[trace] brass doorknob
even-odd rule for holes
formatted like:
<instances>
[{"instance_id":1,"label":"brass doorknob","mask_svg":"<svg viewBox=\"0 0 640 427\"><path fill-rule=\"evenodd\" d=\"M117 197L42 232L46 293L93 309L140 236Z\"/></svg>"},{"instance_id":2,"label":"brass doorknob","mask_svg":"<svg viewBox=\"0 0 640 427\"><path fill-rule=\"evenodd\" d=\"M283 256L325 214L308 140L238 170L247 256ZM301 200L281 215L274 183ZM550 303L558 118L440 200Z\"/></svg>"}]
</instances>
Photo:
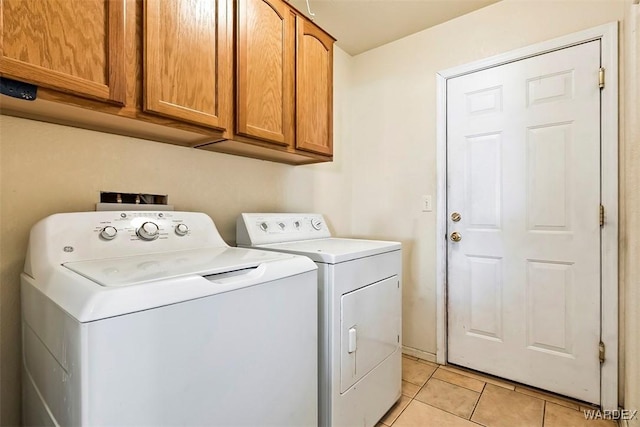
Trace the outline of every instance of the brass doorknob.
<instances>
[{"instance_id":1,"label":"brass doorknob","mask_svg":"<svg viewBox=\"0 0 640 427\"><path fill-rule=\"evenodd\" d=\"M453 222L457 222L460 221L461 217L460 213L456 212L453 212L451 215L451 219Z\"/></svg>"},{"instance_id":2,"label":"brass doorknob","mask_svg":"<svg viewBox=\"0 0 640 427\"><path fill-rule=\"evenodd\" d=\"M451 240L455 242L459 242L461 239L462 238L460 233L458 232L452 232L450 236Z\"/></svg>"}]
</instances>

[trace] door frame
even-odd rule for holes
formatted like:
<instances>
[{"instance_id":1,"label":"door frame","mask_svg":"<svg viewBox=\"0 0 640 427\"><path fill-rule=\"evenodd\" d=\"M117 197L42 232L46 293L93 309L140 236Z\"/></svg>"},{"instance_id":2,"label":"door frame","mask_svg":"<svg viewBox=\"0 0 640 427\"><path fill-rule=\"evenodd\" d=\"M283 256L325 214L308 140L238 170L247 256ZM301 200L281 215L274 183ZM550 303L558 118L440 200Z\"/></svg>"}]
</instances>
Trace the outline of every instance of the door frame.
<instances>
[{"instance_id":1,"label":"door frame","mask_svg":"<svg viewBox=\"0 0 640 427\"><path fill-rule=\"evenodd\" d=\"M595 40L601 40L601 67L605 67L606 83L601 93L601 203L605 208L605 225L601 229L601 340L606 346L606 360L601 366L601 405L603 409L618 409L618 364L618 231L619 227L618 204L618 57L618 21L596 27L511 51L498 55L438 72L436 76L437 82L437 150L436 287L437 350L436 359L439 364L446 364L447 360L447 144L446 130L447 80L452 78L517 61ZM595 209L593 215L599 214Z\"/></svg>"}]
</instances>

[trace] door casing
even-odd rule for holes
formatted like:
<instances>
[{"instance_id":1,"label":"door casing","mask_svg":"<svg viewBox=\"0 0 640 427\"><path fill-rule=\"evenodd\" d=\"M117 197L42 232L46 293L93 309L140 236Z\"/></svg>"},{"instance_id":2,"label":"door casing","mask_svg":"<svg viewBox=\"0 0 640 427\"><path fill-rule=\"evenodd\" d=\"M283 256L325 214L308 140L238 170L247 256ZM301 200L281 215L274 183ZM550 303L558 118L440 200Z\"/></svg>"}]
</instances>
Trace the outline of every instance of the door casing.
<instances>
[{"instance_id":1,"label":"door casing","mask_svg":"<svg viewBox=\"0 0 640 427\"><path fill-rule=\"evenodd\" d=\"M447 145L446 88L448 79L543 54L595 40L601 40L601 65L605 70L605 86L601 91L601 203L605 208L605 223L601 230L601 340L606 346L606 360L601 366L601 405L603 409L615 410L619 408L618 395L618 232L619 224L618 203L618 22L613 22L545 42L517 49L506 53L441 71L437 73L437 154L436 265L437 349L436 358L438 363L446 365L447 357Z\"/></svg>"}]
</instances>

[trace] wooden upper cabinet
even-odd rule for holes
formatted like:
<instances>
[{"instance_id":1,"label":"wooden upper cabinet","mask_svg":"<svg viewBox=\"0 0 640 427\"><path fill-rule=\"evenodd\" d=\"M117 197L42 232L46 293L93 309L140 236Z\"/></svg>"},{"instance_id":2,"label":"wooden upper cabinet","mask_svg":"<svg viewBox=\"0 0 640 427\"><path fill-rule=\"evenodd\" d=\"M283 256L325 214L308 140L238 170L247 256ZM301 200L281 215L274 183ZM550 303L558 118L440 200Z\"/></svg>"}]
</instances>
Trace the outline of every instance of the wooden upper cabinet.
<instances>
[{"instance_id":1,"label":"wooden upper cabinet","mask_svg":"<svg viewBox=\"0 0 640 427\"><path fill-rule=\"evenodd\" d=\"M231 80L232 52L229 43L228 29L227 0L145 0L144 21L144 110L162 115L224 130L228 127L230 121L232 84Z\"/></svg>"},{"instance_id":2,"label":"wooden upper cabinet","mask_svg":"<svg viewBox=\"0 0 640 427\"><path fill-rule=\"evenodd\" d=\"M299 17L297 27L296 104L296 149L327 155L332 155L333 151L333 47L334 39L305 18Z\"/></svg>"},{"instance_id":3,"label":"wooden upper cabinet","mask_svg":"<svg viewBox=\"0 0 640 427\"><path fill-rule=\"evenodd\" d=\"M108 101L117 104L124 104L126 85L124 65L125 0L1 0L0 9L2 33L0 37L0 72L2 76L87 97Z\"/></svg>"},{"instance_id":4,"label":"wooden upper cabinet","mask_svg":"<svg viewBox=\"0 0 640 427\"><path fill-rule=\"evenodd\" d=\"M242 0L236 2L237 12L237 68L236 131L238 135L247 136L282 145L291 145L294 137L294 119L295 27L296 17L293 11L281 0Z\"/></svg>"}]
</instances>

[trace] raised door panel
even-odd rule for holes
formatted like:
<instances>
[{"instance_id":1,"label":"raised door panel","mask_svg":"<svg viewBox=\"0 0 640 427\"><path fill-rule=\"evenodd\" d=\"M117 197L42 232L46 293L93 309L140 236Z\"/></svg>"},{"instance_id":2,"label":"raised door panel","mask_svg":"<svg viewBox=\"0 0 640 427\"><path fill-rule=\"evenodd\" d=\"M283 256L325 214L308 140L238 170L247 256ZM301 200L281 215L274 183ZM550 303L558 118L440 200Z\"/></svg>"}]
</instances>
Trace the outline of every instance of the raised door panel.
<instances>
[{"instance_id":1,"label":"raised door panel","mask_svg":"<svg viewBox=\"0 0 640 427\"><path fill-rule=\"evenodd\" d=\"M146 0L145 5L144 35L145 39L144 60L145 69L144 84L144 109L147 111L215 128L224 129L227 124L227 117L230 112L228 93L230 89L230 63L231 59L227 33L227 1L173 0Z\"/></svg>"},{"instance_id":2,"label":"raised door panel","mask_svg":"<svg viewBox=\"0 0 640 427\"><path fill-rule=\"evenodd\" d=\"M125 0L2 0L1 5L2 34L0 38L0 72L2 76L87 97L110 101L122 105L125 98L124 50L125 40Z\"/></svg>"},{"instance_id":3,"label":"raised door panel","mask_svg":"<svg viewBox=\"0 0 640 427\"><path fill-rule=\"evenodd\" d=\"M296 148L326 155L332 155L333 151L332 135L333 97L333 39L313 24L303 18L299 18L297 36L296 113Z\"/></svg>"},{"instance_id":4,"label":"raised door panel","mask_svg":"<svg viewBox=\"0 0 640 427\"><path fill-rule=\"evenodd\" d=\"M237 134L283 145L290 145L294 135L294 88L295 16L293 12L284 2L277 0L245 0L237 3L238 22L237 37Z\"/></svg>"}]
</instances>

